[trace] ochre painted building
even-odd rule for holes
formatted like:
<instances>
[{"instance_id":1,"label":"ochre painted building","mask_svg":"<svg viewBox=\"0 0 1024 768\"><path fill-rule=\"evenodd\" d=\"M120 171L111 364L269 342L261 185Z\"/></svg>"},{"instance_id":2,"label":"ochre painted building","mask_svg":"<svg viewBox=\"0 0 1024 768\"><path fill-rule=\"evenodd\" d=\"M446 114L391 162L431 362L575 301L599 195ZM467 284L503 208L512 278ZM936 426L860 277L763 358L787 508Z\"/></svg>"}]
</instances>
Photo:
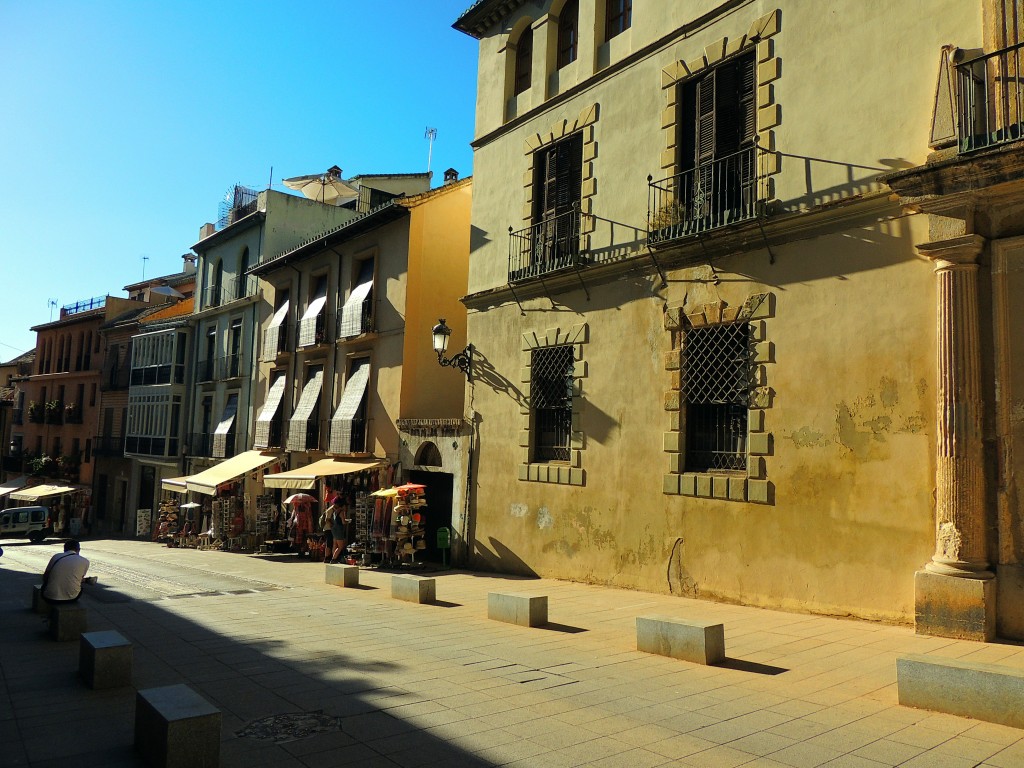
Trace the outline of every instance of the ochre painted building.
<instances>
[{"instance_id":1,"label":"ochre painted building","mask_svg":"<svg viewBox=\"0 0 1024 768\"><path fill-rule=\"evenodd\" d=\"M472 565L763 606L910 623L928 632L977 637L1024 636L1011 605L1022 603L1019 576L995 606L997 550L990 321L979 320L976 448L976 527L960 532L956 476L964 462L950 456L949 413L965 414L944 370L952 313L946 273L932 251L929 217L901 203L885 181L889 174L928 162L942 47L983 48L983 8L979 2L932 0L926 4L765 2L549 1L480 0L454 24L480 41L467 335L477 359L466 414L477 426L469 540ZM992 310L983 257L975 291L963 297L984 319ZM973 536L972 562L963 568L959 543ZM1020 517L1008 512L1006 525L1020 537Z\"/></svg>"}]
</instances>

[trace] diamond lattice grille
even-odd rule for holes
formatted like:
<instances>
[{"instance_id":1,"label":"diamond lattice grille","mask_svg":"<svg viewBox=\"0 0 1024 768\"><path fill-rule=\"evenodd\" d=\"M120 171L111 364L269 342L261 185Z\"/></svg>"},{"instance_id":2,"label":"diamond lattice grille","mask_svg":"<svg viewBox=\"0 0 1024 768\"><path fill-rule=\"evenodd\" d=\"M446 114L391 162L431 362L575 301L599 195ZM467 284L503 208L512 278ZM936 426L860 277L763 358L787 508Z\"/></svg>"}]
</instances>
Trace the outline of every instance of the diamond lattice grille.
<instances>
[{"instance_id":1,"label":"diamond lattice grille","mask_svg":"<svg viewBox=\"0 0 1024 768\"><path fill-rule=\"evenodd\" d=\"M531 402L534 409L565 408L572 408L573 350L571 346L564 345L534 349L532 353L531 366Z\"/></svg>"},{"instance_id":2,"label":"diamond lattice grille","mask_svg":"<svg viewBox=\"0 0 1024 768\"><path fill-rule=\"evenodd\" d=\"M688 404L748 404L752 378L752 345L749 323L742 322L688 329L685 336L682 392Z\"/></svg>"}]
</instances>

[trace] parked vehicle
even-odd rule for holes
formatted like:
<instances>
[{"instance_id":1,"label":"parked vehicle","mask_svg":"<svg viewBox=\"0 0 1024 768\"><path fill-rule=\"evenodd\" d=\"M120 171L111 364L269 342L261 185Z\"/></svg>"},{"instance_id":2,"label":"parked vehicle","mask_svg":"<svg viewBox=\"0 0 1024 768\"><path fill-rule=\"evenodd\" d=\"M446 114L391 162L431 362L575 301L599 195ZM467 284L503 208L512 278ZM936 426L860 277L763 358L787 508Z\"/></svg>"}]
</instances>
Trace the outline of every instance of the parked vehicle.
<instances>
[{"instance_id":1,"label":"parked vehicle","mask_svg":"<svg viewBox=\"0 0 1024 768\"><path fill-rule=\"evenodd\" d=\"M42 506L28 506L3 509L0 513L0 538L27 538L34 543L41 542L47 536L52 536L54 532L49 508Z\"/></svg>"}]
</instances>

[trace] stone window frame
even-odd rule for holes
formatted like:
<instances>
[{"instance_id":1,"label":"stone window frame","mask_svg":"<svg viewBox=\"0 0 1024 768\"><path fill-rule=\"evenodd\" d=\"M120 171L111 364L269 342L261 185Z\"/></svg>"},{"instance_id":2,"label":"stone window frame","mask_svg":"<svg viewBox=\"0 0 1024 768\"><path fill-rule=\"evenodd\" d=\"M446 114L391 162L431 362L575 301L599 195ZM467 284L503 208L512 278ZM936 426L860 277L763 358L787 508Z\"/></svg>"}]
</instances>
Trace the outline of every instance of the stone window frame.
<instances>
[{"instance_id":1,"label":"stone window frame","mask_svg":"<svg viewBox=\"0 0 1024 768\"><path fill-rule=\"evenodd\" d=\"M668 414L668 431L663 434L663 449L668 459L668 472L663 477L663 494L734 501L774 504L774 484L768 479L767 460L773 453L773 436L766 426L773 396L769 381L770 366L774 363L774 345L769 336L775 301L774 293L751 294L741 306L730 306L723 301L704 305L695 309L679 306L667 307L663 325L670 335L671 348L665 359L665 369L669 374L671 387L665 394L665 409ZM753 363L753 385L747 415L747 472L692 472L685 469L686 428L681 389L684 348L686 329L735 322L748 322L754 344Z\"/></svg>"},{"instance_id":2,"label":"stone window frame","mask_svg":"<svg viewBox=\"0 0 1024 768\"><path fill-rule=\"evenodd\" d=\"M678 86L683 82L701 76L725 61L741 53L755 51L755 141L762 155L758 163L758 173L765 178L758 188L764 204L774 198L774 176L780 172L781 164L775 145L775 128L781 124L781 109L775 98L774 82L781 76L781 61L775 52L775 42L772 38L780 31L781 12L777 9L751 22L746 34L734 39L722 38L706 46L702 54L691 61L678 60L662 70L662 88L665 95L665 105L661 118L664 150L661 155L661 177L673 177L682 171L678 147L679 125L682 115Z\"/></svg>"},{"instance_id":3,"label":"stone window frame","mask_svg":"<svg viewBox=\"0 0 1024 768\"><path fill-rule=\"evenodd\" d=\"M582 165L580 195L580 239L579 252L584 253L590 249L590 239L596 225L593 215L593 200L597 192L594 160L597 156L596 125L599 119L598 104L592 104L582 110L574 120L559 119L546 131L529 136L524 142L524 153L527 162L523 177L523 185L525 197L522 215L522 228L530 228L534 223L534 197L536 189L535 164L541 150L577 132L582 133Z\"/></svg>"},{"instance_id":4,"label":"stone window frame","mask_svg":"<svg viewBox=\"0 0 1024 768\"><path fill-rule=\"evenodd\" d=\"M518 481L538 482L577 486L584 486L586 482L586 472L582 465L585 448L585 436L582 430L583 381L588 375L588 366L585 357L585 345L589 343L589 325L581 322L567 329L553 328L542 332L527 332L522 335L521 359L522 365L520 378L526 397L520 403L521 425L519 444L521 460L518 466ZM532 410L530 406L529 391L532 378L532 352L536 349L570 344L573 348L572 423L570 438L570 460L566 462L552 462L538 463L532 461Z\"/></svg>"}]
</instances>

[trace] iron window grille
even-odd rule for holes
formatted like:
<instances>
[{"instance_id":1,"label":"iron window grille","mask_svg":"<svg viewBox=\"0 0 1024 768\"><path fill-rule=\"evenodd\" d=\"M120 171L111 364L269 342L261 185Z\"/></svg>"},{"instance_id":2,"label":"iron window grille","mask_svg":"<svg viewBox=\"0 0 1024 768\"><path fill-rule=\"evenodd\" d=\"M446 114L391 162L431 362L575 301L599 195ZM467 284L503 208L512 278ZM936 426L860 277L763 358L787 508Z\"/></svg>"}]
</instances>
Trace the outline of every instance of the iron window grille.
<instances>
[{"instance_id":1,"label":"iron window grille","mask_svg":"<svg viewBox=\"0 0 1024 768\"><path fill-rule=\"evenodd\" d=\"M533 349L531 355L531 408L533 415L533 462L570 461L574 359L571 344Z\"/></svg>"},{"instance_id":2,"label":"iron window grille","mask_svg":"<svg viewBox=\"0 0 1024 768\"><path fill-rule=\"evenodd\" d=\"M753 344L750 324L745 321L688 329L685 334L682 376L682 389L685 405L686 447L685 466L687 471L741 471L747 468L747 412L753 380Z\"/></svg>"}]
</instances>

